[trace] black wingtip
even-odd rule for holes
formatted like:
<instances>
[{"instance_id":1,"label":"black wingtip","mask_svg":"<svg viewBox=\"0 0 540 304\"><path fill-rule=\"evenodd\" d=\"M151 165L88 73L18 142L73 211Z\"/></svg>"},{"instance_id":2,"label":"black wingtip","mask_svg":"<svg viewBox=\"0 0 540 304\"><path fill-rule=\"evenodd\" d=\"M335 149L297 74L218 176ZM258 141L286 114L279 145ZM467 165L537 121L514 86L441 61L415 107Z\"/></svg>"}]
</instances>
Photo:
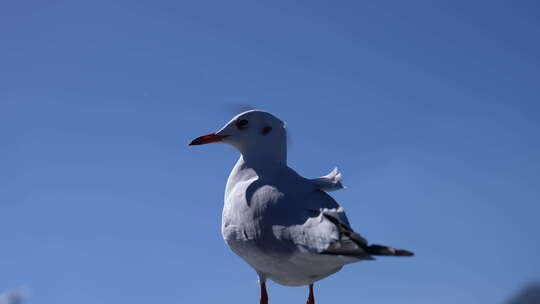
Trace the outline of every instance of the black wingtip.
<instances>
[{"instance_id":1,"label":"black wingtip","mask_svg":"<svg viewBox=\"0 0 540 304\"><path fill-rule=\"evenodd\" d=\"M410 256L408 257L414 256L414 253L406 250L400 249L396 249L395 252L396 253L395 256Z\"/></svg>"},{"instance_id":2,"label":"black wingtip","mask_svg":"<svg viewBox=\"0 0 540 304\"><path fill-rule=\"evenodd\" d=\"M368 254L382 256L414 256L414 253L411 252L403 249L397 249L387 246L379 245L375 244L367 247L367 250Z\"/></svg>"}]
</instances>

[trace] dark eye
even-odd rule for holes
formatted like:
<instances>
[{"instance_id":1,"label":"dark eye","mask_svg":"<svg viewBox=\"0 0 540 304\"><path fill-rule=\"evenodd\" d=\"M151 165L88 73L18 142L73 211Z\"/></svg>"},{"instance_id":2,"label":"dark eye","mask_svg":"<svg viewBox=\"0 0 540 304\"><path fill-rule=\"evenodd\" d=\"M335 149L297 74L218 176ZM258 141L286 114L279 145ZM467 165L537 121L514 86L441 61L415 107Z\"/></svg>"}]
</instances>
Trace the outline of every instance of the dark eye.
<instances>
[{"instance_id":1,"label":"dark eye","mask_svg":"<svg viewBox=\"0 0 540 304\"><path fill-rule=\"evenodd\" d=\"M267 126L262 129L262 134L265 135L266 135L271 132L272 128L273 127Z\"/></svg>"},{"instance_id":2,"label":"dark eye","mask_svg":"<svg viewBox=\"0 0 540 304\"><path fill-rule=\"evenodd\" d=\"M242 130L243 129L247 126L248 122L249 121L245 119L241 119L241 120L236 121L236 125L238 129Z\"/></svg>"}]
</instances>

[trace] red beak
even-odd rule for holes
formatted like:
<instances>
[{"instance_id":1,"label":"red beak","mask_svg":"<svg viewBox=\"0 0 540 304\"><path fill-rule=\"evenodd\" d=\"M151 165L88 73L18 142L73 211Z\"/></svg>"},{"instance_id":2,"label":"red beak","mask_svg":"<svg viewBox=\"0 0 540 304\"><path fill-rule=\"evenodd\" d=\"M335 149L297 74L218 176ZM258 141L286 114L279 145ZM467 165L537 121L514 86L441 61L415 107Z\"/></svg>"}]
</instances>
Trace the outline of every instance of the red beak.
<instances>
[{"instance_id":1,"label":"red beak","mask_svg":"<svg viewBox=\"0 0 540 304\"><path fill-rule=\"evenodd\" d=\"M204 135L194 139L189 145L190 146L197 145L201 145L218 142L221 142L223 138L227 137L213 133L210 134Z\"/></svg>"}]
</instances>

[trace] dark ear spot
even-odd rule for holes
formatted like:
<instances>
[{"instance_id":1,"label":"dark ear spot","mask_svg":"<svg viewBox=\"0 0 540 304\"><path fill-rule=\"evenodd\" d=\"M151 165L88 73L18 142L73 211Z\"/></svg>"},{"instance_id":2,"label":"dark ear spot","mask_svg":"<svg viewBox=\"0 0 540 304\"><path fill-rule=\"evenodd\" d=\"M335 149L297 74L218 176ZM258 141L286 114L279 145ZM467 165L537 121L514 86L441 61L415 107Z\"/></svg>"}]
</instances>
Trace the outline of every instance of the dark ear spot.
<instances>
[{"instance_id":1,"label":"dark ear spot","mask_svg":"<svg viewBox=\"0 0 540 304\"><path fill-rule=\"evenodd\" d=\"M272 128L273 127L267 126L262 129L262 134L265 135L266 135L271 132Z\"/></svg>"}]
</instances>

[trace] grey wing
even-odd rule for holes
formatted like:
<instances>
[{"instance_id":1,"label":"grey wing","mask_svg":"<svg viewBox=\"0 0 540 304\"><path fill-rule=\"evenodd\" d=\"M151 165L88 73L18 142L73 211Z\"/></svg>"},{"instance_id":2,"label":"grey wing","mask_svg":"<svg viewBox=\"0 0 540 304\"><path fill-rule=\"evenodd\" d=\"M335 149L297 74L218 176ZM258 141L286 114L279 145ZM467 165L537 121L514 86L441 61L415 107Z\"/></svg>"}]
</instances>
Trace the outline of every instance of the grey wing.
<instances>
[{"instance_id":1,"label":"grey wing","mask_svg":"<svg viewBox=\"0 0 540 304\"><path fill-rule=\"evenodd\" d=\"M302 206L304 212L308 215L303 223L285 228L286 237L294 243L297 248L301 251L320 254L331 254L352 256L365 259L371 259L367 251L368 245L367 240L352 230L344 210L333 198L326 193L318 190L313 192L307 197L306 204Z\"/></svg>"}]
</instances>

